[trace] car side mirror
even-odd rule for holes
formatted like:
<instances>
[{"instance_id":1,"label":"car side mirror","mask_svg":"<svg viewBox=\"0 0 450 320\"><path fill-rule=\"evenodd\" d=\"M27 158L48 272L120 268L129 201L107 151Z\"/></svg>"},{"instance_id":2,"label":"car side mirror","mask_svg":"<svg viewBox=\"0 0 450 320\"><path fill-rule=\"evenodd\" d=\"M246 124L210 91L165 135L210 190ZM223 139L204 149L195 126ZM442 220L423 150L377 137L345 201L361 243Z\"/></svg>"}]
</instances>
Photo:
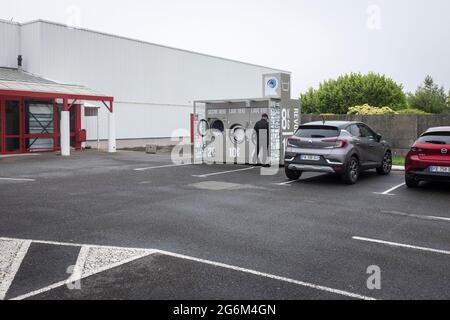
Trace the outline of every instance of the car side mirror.
<instances>
[{"instance_id":1,"label":"car side mirror","mask_svg":"<svg viewBox=\"0 0 450 320\"><path fill-rule=\"evenodd\" d=\"M376 136L378 142L380 142L382 139L382 135L378 134Z\"/></svg>"}]
</instances>

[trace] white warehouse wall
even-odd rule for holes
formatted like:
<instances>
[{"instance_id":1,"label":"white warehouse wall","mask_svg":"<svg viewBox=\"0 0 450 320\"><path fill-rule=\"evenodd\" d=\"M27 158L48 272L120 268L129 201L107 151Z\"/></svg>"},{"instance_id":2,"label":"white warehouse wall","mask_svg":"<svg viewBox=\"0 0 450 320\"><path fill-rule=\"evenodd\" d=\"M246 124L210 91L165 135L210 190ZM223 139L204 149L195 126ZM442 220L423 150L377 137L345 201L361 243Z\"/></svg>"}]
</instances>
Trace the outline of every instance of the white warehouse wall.
<instances>
[{"instance_id":1,"label":"white warehouse wall","mask_svg":"<svg viewBox=\"0 0 450 320\"><path fill-rule=\"evenodd\" d=\"M6 67L13 68L17 67L17 58L20 53L20 25L16 23L8 22L0 19L0 67Z\"/></svg>"},{"instance_id":2,"label":"white warehouse wall","mask_svg":"<svg viewBox=\"0 0 450 320\"><path fill-rule=\"evenodd\" d=\"M113 96L115 100L117 139L125 139L170 137L173 131L180 128L189 129L189 115L192 111L193 100L212 99L226 99L262 96L262 74L280 72L278 70L234 61L105 34L81 29L75 29L49 22L37 21L22 25L22 52L25 70L42 77L64 83L85 85L103 94ZM103 107L100 118L100 138L104 140L107 136L107 118ZM86 126L89 139L96 139L95 119L87 119Z\"/></svg>"}]
</instances>

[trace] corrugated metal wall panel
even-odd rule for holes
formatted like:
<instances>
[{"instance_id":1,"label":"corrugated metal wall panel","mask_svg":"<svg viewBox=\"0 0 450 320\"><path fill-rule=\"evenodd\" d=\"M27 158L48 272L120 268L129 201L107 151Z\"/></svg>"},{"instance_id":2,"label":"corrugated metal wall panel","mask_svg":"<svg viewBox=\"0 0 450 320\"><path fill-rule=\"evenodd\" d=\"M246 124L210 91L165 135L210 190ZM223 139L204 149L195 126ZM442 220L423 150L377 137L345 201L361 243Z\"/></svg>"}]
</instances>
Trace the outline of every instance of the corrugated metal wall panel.
<instances>
[{"instance_id":1,"label":"corrugated metal wall panel","mask_svg":"<svg viewBox=\"0 0 450 320\"><path fill-rule=\"evenodd\" d=\"M128 102L143 102L182 105L187 105L195 99L226 98L238 98L244 96L261 96L261 75L265 73L276 72L276 70L249 65L163 47L87 31L67 28L47 23L42 23L42 71L48 77L62 81L86 85L109 94L114 94L117 100Z\"/></svg>"},{"instance_id":2,"label":"corrugated metal wall panel","mask_svg":"<svg viewBox=\"0 0 450 320\"><path fill-rule=\"evenodd\" d=\"M54 23L39 22L22 25L22 47L25 70L46 78L60 82L84 85L104 94L114 96L116 101L117 138L135 138L168 137L175 130L180 128L189 129L189 114L192 110L193 100L252 97L262 97L262 74L277 72L276 70L170 48L84 30L68 28ZM100 115L101 139L106 138L107 122L106 113L102 111ZM88 137L92 137L89 126L87 123Z\"/></svg>"},{"instance_id":3,"label":"corrugated metal wall panel","mask_svg":"<svg viewBox=\"0 0 450 320\"><path fill-rule=\"evenodd\" d=\"M17 57L20 53L20 25L0 20L0 66L13 68L17 67Z\"/></svg>"},{"instance_id":4,"label":"corrugated metal wall panel","mask_svg":"<svg viewBox=\"0 0 450 320\"><path fill-rule=\"evenodd\" d=\"M41 57L42 53L41 30L41 25L37 23L29 24L21 26L21 52L23 59L23 68L28 72L38 75L42 75L42 68Z\"/></svg>"},{"instance_id":5,"label":"corrugated metal wall panel","mask_svg":"<svg viewBox=\"0 0 450 320\"><path fill-rule=\"evenodd\" d=\"M158 138L176 136L180 136L179 132L183 131L187 137L189 132L191 108L180 106L151 106L131 104L116 103L115 111L116 113L116 123L117 137L120 139L131 139ZM108 135L108 122L106 109L102 107L99 113L99 133L100 139L107 139ZM97 140L97 122L96 117L85 117L85 125L88 140Z\"/></svg>"}]
</instances>

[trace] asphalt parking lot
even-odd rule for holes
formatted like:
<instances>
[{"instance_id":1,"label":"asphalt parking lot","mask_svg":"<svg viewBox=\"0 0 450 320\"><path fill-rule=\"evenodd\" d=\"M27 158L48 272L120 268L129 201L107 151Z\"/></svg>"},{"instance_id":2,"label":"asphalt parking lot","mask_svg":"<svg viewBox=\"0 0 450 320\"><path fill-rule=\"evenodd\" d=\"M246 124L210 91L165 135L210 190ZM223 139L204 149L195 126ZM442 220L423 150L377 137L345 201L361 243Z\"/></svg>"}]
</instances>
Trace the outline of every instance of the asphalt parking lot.
<instances>
[{"instance_id":1,"label":"asphalt parking lot","mask_svg":"<svg viewBox=\"0 0 450 320\"><path fill-rule=\"evenodd\" d=\"M428 184L417 190L407 189L403 184L403 172L394 172L386 178L370 171L364 174L358 184L351 186L343 185L336 176L307 174L300 181L288 182L282 170L273 175L261 175L261 168L236 165L172 165L169 154L148 155L138 152L119 152L114 155L90 151L74 153L69 159L50 154L0 159L0 299L373 299L450 299L450 189L448 184ZM369 266L379 266L381 288L370 290L367 285Z\"/></svg>"}]
</instances>

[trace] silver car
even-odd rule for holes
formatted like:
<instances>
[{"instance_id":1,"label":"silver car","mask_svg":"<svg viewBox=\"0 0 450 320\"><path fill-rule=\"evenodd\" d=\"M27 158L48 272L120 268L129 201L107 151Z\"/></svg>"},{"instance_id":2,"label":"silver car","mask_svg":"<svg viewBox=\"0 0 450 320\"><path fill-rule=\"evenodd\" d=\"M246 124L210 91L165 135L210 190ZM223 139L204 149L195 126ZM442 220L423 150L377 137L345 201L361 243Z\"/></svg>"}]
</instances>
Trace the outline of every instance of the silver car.
<instances>
[{"instance_id":1,"label":"silver car","mask_svg":"<svg viewBox=\"0 0 450 320\"><path fill-rule=\"evenodd\" d=\"M390 145L378 134L365 124L360 122L337 121L310 122L299 127L294 136L288 138L285 156L285 172L287 177L292 180L296 180L300 178L303 172L313 172L334 173L340 175L345 183L350 184L356 183L362 170L376 169L380 175L387 175L391 172L392 164L392 154Z\"/></svg>"}]
</instances>

